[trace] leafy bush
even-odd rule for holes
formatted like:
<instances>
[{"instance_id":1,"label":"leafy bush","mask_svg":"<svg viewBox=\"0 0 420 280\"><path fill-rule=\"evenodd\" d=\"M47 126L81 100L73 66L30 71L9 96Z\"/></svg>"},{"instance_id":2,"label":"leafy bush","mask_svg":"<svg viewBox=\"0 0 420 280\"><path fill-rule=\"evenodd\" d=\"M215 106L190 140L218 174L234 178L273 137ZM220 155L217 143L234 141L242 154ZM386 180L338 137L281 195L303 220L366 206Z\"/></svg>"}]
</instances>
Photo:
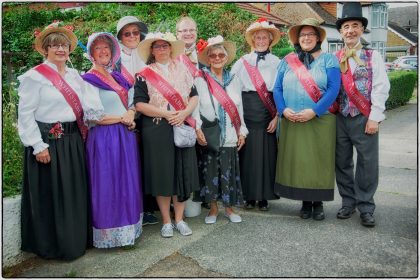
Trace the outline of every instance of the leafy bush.
<instances>
[{"instance_id":1,"label":"leafy bush","mask_svg":"<svg viewBox=\"0 0 420 280\"><path fill-rule=\"evenodd\" d=\"M388 74L391 86L388 99L386 103L386 107L388 110L404 105L409 101L412 96L415 85L416 87L417 77L417 71L404 72L406 71L396 71Z\"/></svg>"}]
</instances>

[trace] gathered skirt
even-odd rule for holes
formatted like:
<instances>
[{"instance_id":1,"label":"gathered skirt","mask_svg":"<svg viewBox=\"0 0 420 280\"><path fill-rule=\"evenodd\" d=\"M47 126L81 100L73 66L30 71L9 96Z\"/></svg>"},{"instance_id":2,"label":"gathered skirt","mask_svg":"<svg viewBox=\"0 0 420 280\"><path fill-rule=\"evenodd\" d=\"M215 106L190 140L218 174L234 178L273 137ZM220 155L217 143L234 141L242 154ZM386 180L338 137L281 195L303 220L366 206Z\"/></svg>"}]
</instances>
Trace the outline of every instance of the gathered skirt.
<instances>
[{"instance_id":1,"label":"gathered skirt","mask_svg":"<svg viewBox=\"0 0 420 280\"><path fill-rule=\"evenodd\" d=\"M335 173L335 156L336 134L336 116L331 114L327 114L317 118L317 117L305 123L294 123L284 118L281 119L281 130L279 143L276 173L276 180L275 191L279 196L296 200L309 201L331 201L334 199Z\"/></svg>"},{"instance_id":2,"label":"gathered skirt","mask_svg":"<svg viewBox=\"0 0 420 280\"><path fill-rule=\"evenodd\" d=\"M89 194L86 167L84 145L76 122L62 123L64 134L60 139L49 139L48 132L54 124L38 123L44 143L50 144L48 150L52 161L47 164L37 162L32 147L25 148L24 171L21 212L21 250L34 253L43 258L52 259L73 260L83 255L87 247L91 245L91 231L89 215Z\"/></svg>"},{"instance_id":3,"label":"gathered skirt","mask_svg":"<svg viewBox=\"0 0 420 280\"><path fill-rule=\"evenodd\" d=\"M135 133L128 130L127 127L121 124L114 124L112 125L99 125L90 129L87 141L87 158L91 193L93 236L93 245L98 248L109 248L130 245L134 244L136 238L140 237L142 230L142 214L143 212L140 167L139 156Z\"/></svg>"}]
</instances>

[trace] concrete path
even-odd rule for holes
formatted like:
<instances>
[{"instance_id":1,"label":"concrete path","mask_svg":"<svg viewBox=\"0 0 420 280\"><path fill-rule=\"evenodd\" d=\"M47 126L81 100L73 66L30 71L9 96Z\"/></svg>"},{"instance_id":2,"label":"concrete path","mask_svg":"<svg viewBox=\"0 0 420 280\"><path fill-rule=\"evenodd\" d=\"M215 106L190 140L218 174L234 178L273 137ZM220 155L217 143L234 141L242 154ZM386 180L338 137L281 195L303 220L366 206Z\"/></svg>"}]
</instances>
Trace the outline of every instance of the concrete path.
<instances>
[{"instance_id":1,"label":"concrete path","mask_svg":"<svg viewBox=\"0 0 420 280\"><path fill-rule=\"evenodd\" d=\"M257 210L246 211L238 209L243 218L243 224L230 224L221 211L216 225L204 225L205 210L199 217L186 219L193 230L193 235L185 238L177 233L170 239L161 238L159 232L161 225L146 226L142 236L136 244L130 248L105 250L91 249L82 257L72 262L47 261L36 258L28 261L8 272L10 276L31 277L414 277L418 277L417 194L417 104L411 104L388 112L387 119L380 126L380 173L379 188L375 198L377 207L375 214L377 225L374 229L361 226L358 213L348 220L339 220L334 216L341 205L341 198L336 190L334 202L325 202L326 220L319 222L311 219L303 220L298 217L301 202L284 199L270 203L270 211L264 213Z\"/></svg>"}]
</instances>

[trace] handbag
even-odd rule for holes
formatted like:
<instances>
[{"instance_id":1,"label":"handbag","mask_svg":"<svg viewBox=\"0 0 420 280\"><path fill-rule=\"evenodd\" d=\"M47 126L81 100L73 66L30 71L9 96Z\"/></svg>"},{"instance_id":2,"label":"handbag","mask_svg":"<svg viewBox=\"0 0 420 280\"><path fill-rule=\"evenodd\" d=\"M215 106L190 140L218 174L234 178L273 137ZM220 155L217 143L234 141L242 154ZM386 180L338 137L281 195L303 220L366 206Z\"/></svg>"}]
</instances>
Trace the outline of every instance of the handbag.
<instances>
[{"instance_id":1,"label":"handbag","mask_svg":"<svg viewBox=\"0 0 420 280\"><path fill-rule=\"evenodd\" d=\"M207 142L207 146L203 146L210 150L215 152L219 152L221 140L221 133L219 125L219 120L218 120L215 108L213 97L211 93L209 91L209 94L213 109L214 109L215 117L214 121L210 121L202 115L200 113L200 117L202 121L202 125L201 128Z\"/></svg>"},{"instance_id":2,"label":"handbag","mask_svg":"<svg viewBox=\"0 0 420 280\"><path fill-rule=\"evenodd\" d=\"M192 147L195 145L196 141L196 132L194 128L188 125L183 124L180 126L173 126L174 138L174 142L176 147L183 148Z\"/></svg>"}]
</instances>

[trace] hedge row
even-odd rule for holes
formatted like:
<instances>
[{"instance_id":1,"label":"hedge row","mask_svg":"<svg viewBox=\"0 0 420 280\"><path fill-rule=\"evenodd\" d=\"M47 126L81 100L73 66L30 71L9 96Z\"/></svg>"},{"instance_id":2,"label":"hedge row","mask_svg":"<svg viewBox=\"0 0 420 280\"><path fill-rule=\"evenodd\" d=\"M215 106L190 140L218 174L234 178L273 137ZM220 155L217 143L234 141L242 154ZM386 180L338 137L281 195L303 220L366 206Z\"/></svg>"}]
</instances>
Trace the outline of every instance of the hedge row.
<instances>
[{"instance_id":1,"label":"hedge row","mask_svg":"<svg viewBox=\"0 0 420 280\"><path fill-rule=\"evenodd\" d=\"M402 71L396 71L388 74L391 86L388 99L386 103L386 109L389 110L406 104L411 98L413 94L414 89L416 85L418 72L414 71L408 71L410 72Z\"/></svg>"}]
</instances>

